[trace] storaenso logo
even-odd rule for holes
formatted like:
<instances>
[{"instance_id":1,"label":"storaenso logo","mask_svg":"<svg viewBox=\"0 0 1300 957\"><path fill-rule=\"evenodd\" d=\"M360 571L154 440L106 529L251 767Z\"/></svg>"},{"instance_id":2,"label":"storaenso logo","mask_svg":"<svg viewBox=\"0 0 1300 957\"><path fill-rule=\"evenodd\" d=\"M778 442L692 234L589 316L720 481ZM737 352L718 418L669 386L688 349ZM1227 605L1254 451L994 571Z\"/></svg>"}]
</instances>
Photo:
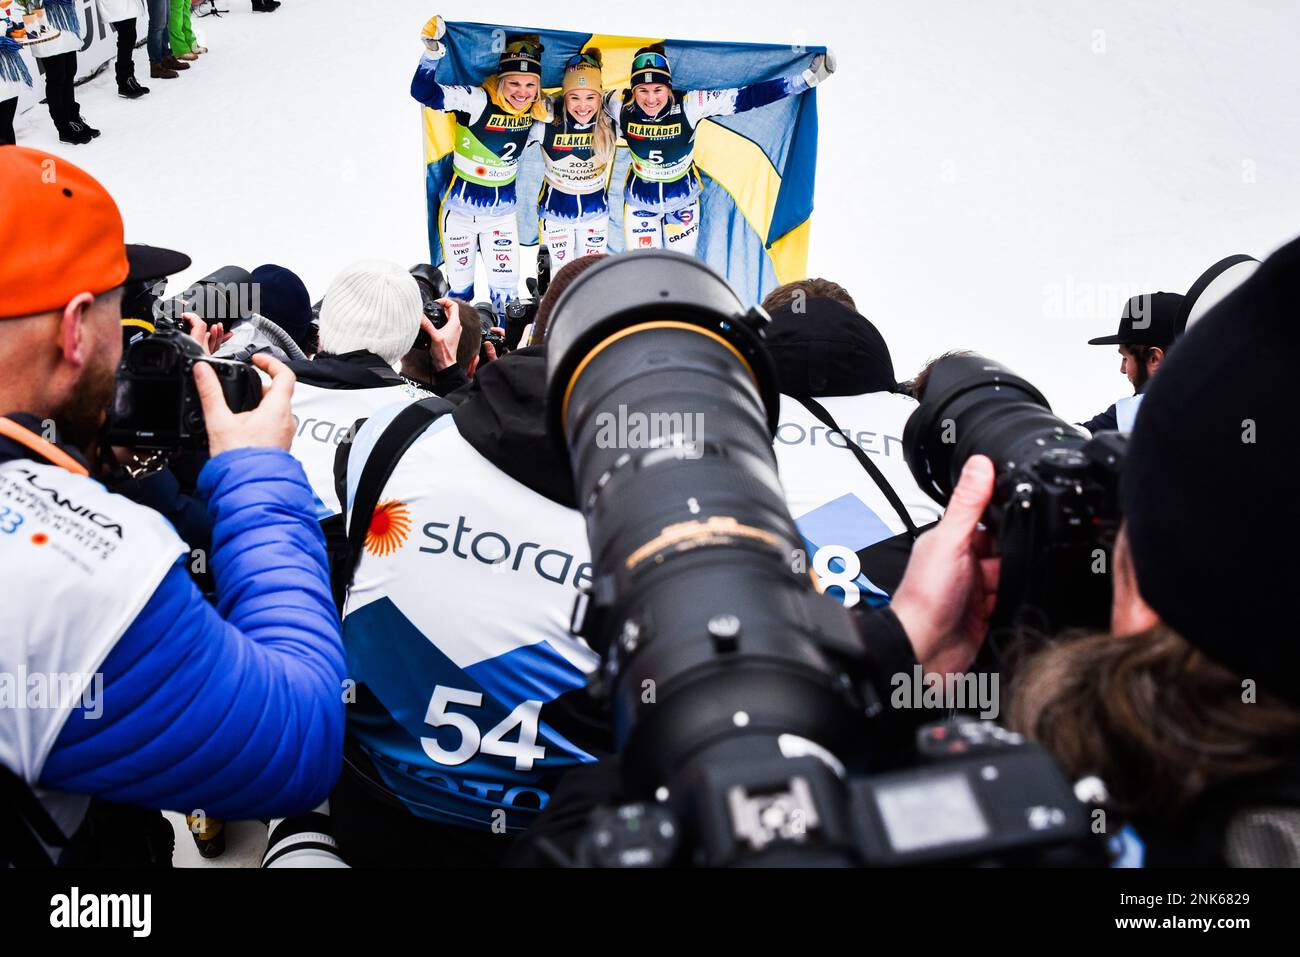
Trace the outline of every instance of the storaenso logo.
<instances>
[{"instance_id":1,"label":"storaenso logo","mask_svg":"<svg viewBox=\"0 0 1300 957\"><path fill-rule=\"evenodd\" d=\"M619 404L617 413L601 412L596 417L597 432L595 439L597 447L603 449L642 449L673 448L680 449L683 458L697 459L703 456L703 413L629 412L624 404Z\"/></svg>"},{"instance_id":2,"label":"storaenso logo","mask_svg":"<svg viewBox=\"0 0 1300 957\"><path fill-rule=\"evenodd\" d=\"M311 417L301 418L293 413L296 437L308 437L316 442L338 446L344 442L350 442L353 437L351 425L343 425L330 421Z\"/></svg>"},{"instance_id":3,"label":"storaenso logo","mask_svg":"<svg viewBox=\"0 0 1300 957\"><path fill-rule=\"evenodd\" d=\"M18 468L17 471L31 487L47 496L55 505L76 515L87 519L102 530L112 532L120 539L124 537L122 527L109 517L86 506L74 504L70 497L65 497L56 489L40 484L34 471L26 468Z\"/></svg>"},{"instance_id":4,"label":"storaenso logo","mask_svg":"<svg viewBox=\"0 0 1300 957\"><path fill-rule=\"evenodd\" d=\"M837 448L846 449L850 441L855 442L865 453L889 456L902 453L902 442L900 437L863 430L854 433L846 429L835 431L824 425L816 425L806 428L796 422L783 422L778 425L775 441L784 445L807 445L816 446L819 442ZM891 450L891 442L896 449Z\"/></svg>"},{"instance_id":5,"label":"storaenso logo","mask_svg":"<svg viewBox=\"0 0 1300 957\"><path fill-rule=\"evenodd\" d=\"M131 928L133 937L148 937L151 932L151 894L81 894L78 887L73 886L68 894L56 894L51 899L50 926L56 928Z\"/></svg>"},{"instance_id":6,"label":"storaenso logo","mask_svg":"<svg viewBox=\"0 0 1300 957\"><path fill-rule=\"evenodd\" d=\"M505 535L490 530L474 534L474 529L466 524L466 516L458 516L454 539L450 541L437 532L450 529L450 523L432 522L424 524L422 531L425 537L437 543L436 547L420 546L420 552L436 555L446 553L449 548L454 557L465 560L473 560L485 565L498 566L517 572L530 569L541 578L557 584L569 583L576 587L591 583L591 564L586 562L576 564L575 556L561 549L544 547L539 543L524 541L516 548ZM462 550L462 542L468 542L467 550ZM530 558L529 550L535 550Z\"/></svg>"}]
</instances>

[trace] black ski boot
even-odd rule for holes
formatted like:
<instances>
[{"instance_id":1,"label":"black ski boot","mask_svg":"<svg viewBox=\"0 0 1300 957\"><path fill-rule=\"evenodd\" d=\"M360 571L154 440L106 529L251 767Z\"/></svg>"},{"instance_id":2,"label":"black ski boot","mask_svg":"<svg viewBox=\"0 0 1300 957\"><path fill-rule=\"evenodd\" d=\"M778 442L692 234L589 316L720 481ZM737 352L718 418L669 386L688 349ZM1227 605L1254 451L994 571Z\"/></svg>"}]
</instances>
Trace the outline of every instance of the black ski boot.
<instances>
[{"instance_id":1,"label":"black ski boot","mask_svg":"<svg viewBox=\"0 0 1300 957\"><path fill-rule=\"evenodd\" d=\"M149 89L140 85L133 76L118 84L118 90L119 96L130 99L136 99L148 93Z\"/></svg>"},{"instance_id":2,"label":"black ski boot","mask_svg":"<svg viewBox=\"0 0 1300 957\"><path fill-rule=\"evenodd\" d=\"M94 138L83 125L75 121L69 121L62 124L55 124L61 142L79 145L88 143Z\"/></svg>"},{"instance_id":3,"label":"black ski boot","mask_svg":"<svg viewBox=\"0 0 1300 957\"><path fill-rule=\"evenodd\" d=\"M81 115L79 104L73 111L73 119L76 124L81 126L93 139L101 135L101 131L90 126Z\"/></svg>"}]
</instances>

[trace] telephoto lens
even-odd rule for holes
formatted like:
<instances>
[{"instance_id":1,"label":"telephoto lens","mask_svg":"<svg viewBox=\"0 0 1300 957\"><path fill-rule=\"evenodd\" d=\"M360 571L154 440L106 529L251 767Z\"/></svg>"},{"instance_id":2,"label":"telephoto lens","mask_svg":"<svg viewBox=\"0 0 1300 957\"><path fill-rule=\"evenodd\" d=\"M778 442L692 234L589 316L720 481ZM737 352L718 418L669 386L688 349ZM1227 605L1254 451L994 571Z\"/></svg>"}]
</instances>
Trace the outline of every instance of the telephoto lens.
<instances>
[{"instance_id":1,"label":"telephoto lens","mask_svg":"<svg viewBox=\"0 0 1300 957\"><path fill-rule=\"evenodd\" d=\"M1031 384L991 359L965 354L940 361L933 370L922 402L909 418L902 437L905 458L922 491L946 505L967 458L978 453L992 459L998 482L984 522L996 533L1002 561L994 626L1022 626L1047 635L1069 627L1105 627L1109 619L1111 588L1111 552L1120 521L1119 477L1127 442L1119 433L1101 433L1092 439L1053 414L1045 397Z\"/></svg>"},{"instance_id":2,"label":"telephoto lens","mask_svg":"<svg viewBox=\"0 0 1300 957\"><path fill-rule=\"evenodd\" d=\"M577 629L603 657L600 688L610 699L625 783L632 795L667 802L684 826L694 863L845 863L851 858L836 752L861 750L866 721L855 686L843 673L836 655L860 652L860 640L842 604L815 591L801 538L785 504L772 447L779 398L774 371L760 339L765 313L745 309L725 281L697 259L668 251L640 251L605 260L584 272L557 300L547 344L548 408L552 435L566 444L592 549L593 581L586 603L574 610Z\"/></svg>"}]
</instances>

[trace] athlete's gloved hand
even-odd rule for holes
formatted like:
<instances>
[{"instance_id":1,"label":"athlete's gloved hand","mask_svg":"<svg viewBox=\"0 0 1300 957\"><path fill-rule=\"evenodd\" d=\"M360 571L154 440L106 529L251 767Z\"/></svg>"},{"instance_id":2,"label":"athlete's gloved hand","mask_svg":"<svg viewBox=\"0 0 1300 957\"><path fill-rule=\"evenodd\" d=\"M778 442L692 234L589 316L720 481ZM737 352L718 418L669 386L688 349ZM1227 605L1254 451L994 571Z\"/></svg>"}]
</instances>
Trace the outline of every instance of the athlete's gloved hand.
<instances>
[{"instance_id":1,"label":"athlete's gloved hand","mask_svg":"<svg viewBox=\"0 0 1300 957\"><path fill-rule=\"evenodd\" d=\"M446 31L445 22L441 16L435 15L427 21L421 32L421 37L429 56L435 59L439 59L446 54L445 45L440 42Z\"/></svg>"},{"instance_id":2,"label":"athlete's gloved hand","mask_svg":"<svg viewBox=\"0 0 1300 957\"><path fill-rule=\"evenodd\" d=\"M810 68L813 75L814 83L819 83L835 72L836 63L833 51L828 48L825 54L818 54L813 58Z\"/></svg>"}]
</instances>

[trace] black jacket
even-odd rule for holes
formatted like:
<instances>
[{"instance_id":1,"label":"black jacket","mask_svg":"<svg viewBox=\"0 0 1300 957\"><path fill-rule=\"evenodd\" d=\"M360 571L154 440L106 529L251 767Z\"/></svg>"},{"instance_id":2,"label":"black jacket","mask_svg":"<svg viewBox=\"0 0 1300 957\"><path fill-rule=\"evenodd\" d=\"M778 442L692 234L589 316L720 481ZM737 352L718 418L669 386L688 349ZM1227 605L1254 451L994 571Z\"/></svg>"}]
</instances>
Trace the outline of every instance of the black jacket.
<instances>
[{"instance_id":1,"label":"black jacket","mask_svg":"<svg viewBox=\"0 0 1300 957\"><path fill-rule=\"evenodd\" d=\"M458 408L453 413L458 432L481 454L501 470L537 493L570 508L576 507L573 476L569 460L562 443L548 433L546 411L546 355L544 346L531 346L514 352L480 367L473 381L466 387L445 397Z\"/></svg>"},{"instance_id":2,"label":"black jacket","mask_svg":"<svg viewBox=\"0 0 1300 957\"><path fill-rule=\"evenodd\" d=\"M437 374L437 380L432 384L415 382L395 371L380 357L365 349L339 355L319 354L312 360L297 360L287 364L300 382L321 388L347 390L410 384L427 389L432 388L436 394L442 395L469 383L464 373L456 363Z\"/></svg>"},{"instance_id":3,"label":"black jacket","mask_svg":"<svg viewBox=\"0 0 1300 957\"><path fill-rule=\"evenodd\" d=\"M1135 819L1134 828L1144 845L1146 867L1296 866L1300 856L1300 761L1297 756L1273 772L1232 781L1210 789L1182 813Z\"/></svg>"}]
</instances>

